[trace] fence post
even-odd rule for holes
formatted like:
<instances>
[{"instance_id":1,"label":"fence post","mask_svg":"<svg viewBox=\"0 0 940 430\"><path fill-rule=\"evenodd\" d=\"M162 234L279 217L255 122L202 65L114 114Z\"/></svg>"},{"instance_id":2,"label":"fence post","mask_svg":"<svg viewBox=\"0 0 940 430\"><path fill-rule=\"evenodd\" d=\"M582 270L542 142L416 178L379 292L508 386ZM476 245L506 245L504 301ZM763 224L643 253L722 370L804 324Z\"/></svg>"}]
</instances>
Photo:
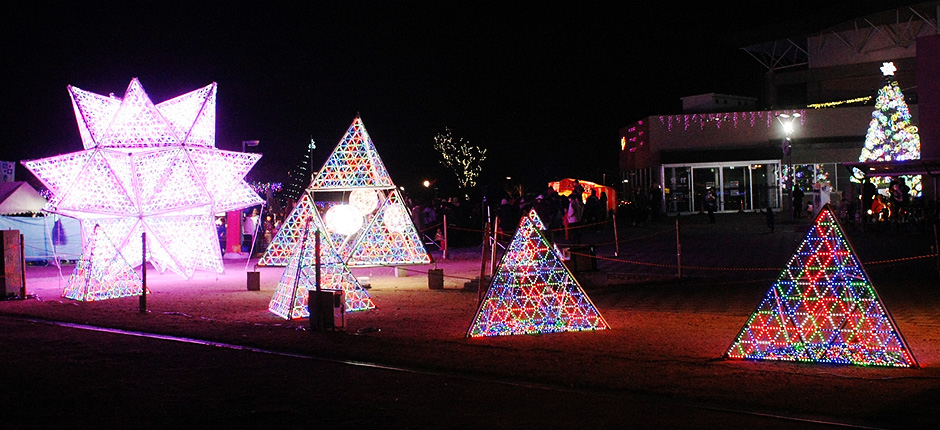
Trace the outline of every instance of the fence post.
<instances>
[{"instance_id":1,"label":"fence post","mask_svg":"<svg viewBox=\"0 0 940 430\"><path fill-rule=\"evenodd\" d=\"M677 252L677 277L681 279L682 277L681 249L680 221L679 223L680 218L677 215L676 222L676 230Z\"/></svg>"},{"instance_id":2,"label":"fence post","mask_svg":"<svg viewBox=\"0 0 940 430\"><path fill-rule=\"evenodd\" d=\"M612 216L614 234L615 238L615 249L614 256L619 256L619 252L620 248L619 243L619 238L617 226L616 216L614 213Z\"/></svg>"},{"instance_id":3,"label":"fence post","mask_svg":"<svg viewBox=\"0 0 940 430\"><path fill-rule=\"evenodd\" d=\"M448 240L447 220L447 216L445 213L443 216L443 239L442 260L447 260Z\"/></svg>"},{"instance_id":4,"label":"fence post","mask_svg":"<svg viewBox=\"0 0 940 430\"><path fill-rule=\"evenodd\" d=\"M146 241L146 232L142 232L141 238L142 242L142 264L141 268L142 272L142 289L141 294L139 300L139 313L147 313L147 301L146 297L147 289L147 282L146 278L147 270L147 260L146 256L147 252Z\"/></svg>"},{"instance_id":5,"label":"fence post","mask_svg":"<svg viewBox=\"0 0 940 430\"><path fill-rule=\"evenodd\" d=\"M488 220L484 225L482 245L481 266L478 288L478 302L482 302L483 296L484 298L483 284L486 273L487 263L487 250L489 246L490 238L490 223Z\"/></svg>"},{"instance_id":6,"label":"fence post","mask_svg":"<svg viewBox=\"0 0 940 430\"><path fill-rule=\"evenodd\" d=\"M321 283L321 242L320 229L318 228L315 232L315 288L316 292L315 307L317 313L316 318L316 329L321 332L324 328L324 316L319 314L323 311L320 302L322 300L321 295L322 290ZM329 317L333 317L332 312Z\"/></svg>"},{"instance_id":7,"label":"fence post","mask_svg":"<svg viewBox=\"0 0 940 430\"><path fill-rule=\"evenodd\" d=\"M494 219L494 223L493 228L491 232L492 241L492 245L490 248L490 272L491 276L495 274L496 266L497 252L499 245L499 231L500 219L498 215Z\"/></svg>"}]
</instances>

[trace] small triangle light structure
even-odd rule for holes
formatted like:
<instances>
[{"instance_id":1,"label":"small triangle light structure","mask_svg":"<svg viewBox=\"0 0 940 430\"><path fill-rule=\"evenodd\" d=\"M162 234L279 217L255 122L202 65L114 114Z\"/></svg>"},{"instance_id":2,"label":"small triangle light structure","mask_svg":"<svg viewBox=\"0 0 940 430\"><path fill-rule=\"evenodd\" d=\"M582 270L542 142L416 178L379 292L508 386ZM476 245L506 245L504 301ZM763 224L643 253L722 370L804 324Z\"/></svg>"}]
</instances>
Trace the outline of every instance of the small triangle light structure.
<instances>
[{"instance_id":1,"label":"small triangle light structure","mask_svg":"<svg viewBox=\"0 0 940 430\"><path fill-rule=\"evenodd\" d=\"M261 266L286 266L293 250L306 232L306 223L316 210L312 198L308 192L304 192L296 204L294 208L284 220L281 227L277 232L257 264Z\"/></svg>"},{"instance_id":2,"label":"small triangle light structure","mask_svg":"<svg viewBox=\"0 0 940 430\"><path fill-rule=\"evenodd\" d=\"M491 282L468 331L467 337L475 337L609 329L609 326L538 227L544 225L533 209L521 222Z\"/></svg>"},{"instance_id":3,"label":"small triangle light structure","mask_svg":"<svg viewBox=\"0 0 940 430\"><path fill-rule=\"evenodd\" d=\"M82 255L67 283L62 296L69 299L80 301L93 301L141 295L142 283L140 276L123 257L102 229L96 227L93 234L86 243L83 249Z\"/></svg>"},{"instance_id":4,"label":"small triangle light structure","mask_svg":"<svg viewBox=\"0 0 940 430\"><path fill-rule=\"evenodd\" d=\"M403 264L428 264L432 261L427 253L405 206L397 190L393 188L386 201L379 210L378 215L373 217L359 237L357 243L351 250L347 261L350 266L364 267L369 266L385 266Z\"/></svg>"},{"instance_id":5,"label":"small triangle light structure","mask_svg":"<svg viewBox=\"0 0 940 430\"><path fill-rule=\"evenodd\" d=\"M361 188L386 189L395 187L360 117L357 115L342 139L334 149L308 188L321 191L332 190L347 190Z\"/></svg>"},{"instance_id":6,"label":"small triangle light structure","mask_svg":"<svg viewBox=\"0 0 940 430\"><path fill-rule=\"evenodd\" d=\"M269 311L285 319L304 318L309 317L308 300L309 291L316 290L316 246L315 233L324 231L322 221L317 212L313 211L294 249L289 255L287 265L269 305ZM374 302L327 240L320 240L320 268L321 290L342 290L344 294L344 304L345 312L354 312L375 308Z\"/></svg>"},{"instance_id":7,"label":"small triangle light structure","mask_svg":"<svg viewBox=\"0 0 940 430\"><path fill-rule=\"evenodd\" d=\"M829 205L825 205L777 280L767 293L725 354L727 359L773 360L871 366L914 367L918 364L851 247Z\"/></svg>"},{"instance_id":8,"label":"small triangle light structure","mask_svg":"<svg viewBox=\"0 0 940 430\"><path fill-rule=\"evenodd\" d=\"M324 236L333 246L347 265L351 267L367 267L424 264L429 264L431 260L396 187L392 181L361 119L358 115L282 225L258 264L262 266L283 266L300 238L306 222L311 213L317 211L315 196L319 193L348 193L349 206L360 208L363 203L367 206L360 212L363 217L363 228L347 236L330 229L328 214Z\"/></svg>"}]
</instances>

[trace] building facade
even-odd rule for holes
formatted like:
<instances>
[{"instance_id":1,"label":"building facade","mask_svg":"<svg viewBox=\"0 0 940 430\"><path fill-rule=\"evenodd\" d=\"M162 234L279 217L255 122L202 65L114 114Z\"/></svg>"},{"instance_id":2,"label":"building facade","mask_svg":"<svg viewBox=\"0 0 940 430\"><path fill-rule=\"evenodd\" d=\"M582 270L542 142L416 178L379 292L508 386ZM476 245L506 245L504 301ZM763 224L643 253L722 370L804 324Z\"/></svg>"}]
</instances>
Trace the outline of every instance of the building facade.
<instances>
[{"instance_id":1,"label":"building facade","mask_svg":"<svg viewBox=\"0 0 940 430\"><path fill-rule=\"evenodd\" d=\"M789 208L788 178L807 195L806 201L817 205L859 193L858 184L850 181L851 171L842 164L858 162L872 116L875 94L884 79L880 69L884 62L894 62L897 68L896 78L902 89L914 123L920 126L923 157L940 157L939 69L940 47L937 19L940 2L930 2L858 18L808 35L749 46L745 50L766 67L765 86L761 99L717 94L705 94L683 98L683 114L652 115L620 129L622 195L627 199L638 193L649 193L660 200L661 212L682 214L704 211L704 197L711 187L719 197L719 212L752 211L769 207L779 210ZM746 108L760 104L774 107L762 109L733 109L739 106ZM784 132L784 122L792 121L792 133Z\"/></svg>"}]
</instances>

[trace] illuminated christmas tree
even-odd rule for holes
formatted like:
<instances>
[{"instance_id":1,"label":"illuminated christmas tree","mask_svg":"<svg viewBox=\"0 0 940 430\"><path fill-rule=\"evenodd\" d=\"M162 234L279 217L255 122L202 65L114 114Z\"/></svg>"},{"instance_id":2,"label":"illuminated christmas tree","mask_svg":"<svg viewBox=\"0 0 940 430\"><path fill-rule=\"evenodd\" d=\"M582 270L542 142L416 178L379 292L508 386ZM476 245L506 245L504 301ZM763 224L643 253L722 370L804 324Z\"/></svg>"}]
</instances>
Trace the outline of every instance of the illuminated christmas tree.
<instances>
[{"instance_id":1,"label":"illuminated christmas tree","mask_svg":"<svg viewBox=\"0 0 940 430\"><path fill-rule=\"evenodd\" d=\"M894 74L896 70L894 63L883 63L881 70L884 75L884 85L878 92L874 109L859 161L900 161L921 159L920 140L917 127L912 124L909 110ZM906 177L913 196L920 196L922 187L920 175ZM890 178L872 178L870 179L878 188L886 188L890 181ZM865 174L856 168L853 173L853 180L860 182Z\"/></svg>"},{"instance_id":2,"label":"illuminated christmas tree","mask_svg":"<svg viewBox=\"0 0 940 430\"><path fill-rule=\"evenodd\" d=\"M521 222L492 280L484 298L468 331L467 337L526 334L607 329L608 325L544 236L541 229L544 225L533 209Z\"/></svg>"},{"instance_id":3,"label":"illuminated christmas tree","mask_svg":"<svg viewBox=\"0 0 940 430\"><path fill-rule=\"evenodd\" d=\"M316 291L316 246L315 231L323 232L323 224L318 214L314 210L311 216L307 217L305 226L294 249L288 258L287 265L269 305L269 311L286 319L309 317L308 300L309 291ZM372 309L375 305L366 291L359 283L327 240L320 240L320 290L344 291L344 310L350 312Z\"/></svg>"},{"instance_id":4,"label":"illuminated christmas tree","mask_svg":"<svg viewBox=\"0 0 940 430\"><path fill-rule=\"evenodd\" d=\"M77 264L73 273L69 278L62 297L80 301L91 301L140 295L142 288L142 279L138 274L123 257L102 229L95 227L91 236L87 241L83 249L81 258Z\"/></svg>"},{"instance_id":5,"label":"illuminated christmas tree","mask_svg":"<svg viewBox=\"0 0 940 430\"><path fill-rule=\"evenodd\" d=\"M916 367L917 363L887 310L883 304L851 247L830 207L826 205L818 214L813 225L790 260L726 353L726 358L795 361L841 364Z\"/></svg>"},{"instance_id":6,"label":"illuminated christmas tree","mask_svg":"<svg viewBox=\"0 0 940 430\"><path fill-rule=\"evenodd\" d=\"M324 216L326 237L347 265L354 267L387 266L431 263L430 259L397 188L391 179L361 119L357 116L339 143L328 158L276 235L258 265L283 265L284 250L293 249L298 239L298 226L306 222L306 216L321 198L331 206Z\"/></svg>"}]
</instances>

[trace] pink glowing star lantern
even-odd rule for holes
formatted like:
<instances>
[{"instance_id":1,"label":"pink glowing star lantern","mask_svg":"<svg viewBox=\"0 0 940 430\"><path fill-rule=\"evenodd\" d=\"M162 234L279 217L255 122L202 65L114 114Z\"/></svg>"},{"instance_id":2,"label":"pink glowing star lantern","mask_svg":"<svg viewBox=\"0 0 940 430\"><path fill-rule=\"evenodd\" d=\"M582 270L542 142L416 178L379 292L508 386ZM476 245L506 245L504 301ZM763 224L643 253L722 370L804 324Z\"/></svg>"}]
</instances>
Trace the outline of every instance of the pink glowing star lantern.
<instances>
[{"instance_id":1,"label":"pink glowing star lantern","mask_svg":"<svg viewBox=\"0 0 940 430\"><path fill-rule=\"evenodd\" d=\"M94 94L72 86L68 86L85 150L22 163L53 193L44 210L80 219L87 239L97 224L114 242L114 249L133 266L143 264L141 233L146 233L148 259L160 272L167 269L189 279L196 269L223 272L223 267L213 214L260 205L264 201L244 182L244 177L261 156L256 154L226 151L215 148L215 117L216 83L155 105L136 78L131 81L123 98Z\"/></svg>"}]
</instances>

